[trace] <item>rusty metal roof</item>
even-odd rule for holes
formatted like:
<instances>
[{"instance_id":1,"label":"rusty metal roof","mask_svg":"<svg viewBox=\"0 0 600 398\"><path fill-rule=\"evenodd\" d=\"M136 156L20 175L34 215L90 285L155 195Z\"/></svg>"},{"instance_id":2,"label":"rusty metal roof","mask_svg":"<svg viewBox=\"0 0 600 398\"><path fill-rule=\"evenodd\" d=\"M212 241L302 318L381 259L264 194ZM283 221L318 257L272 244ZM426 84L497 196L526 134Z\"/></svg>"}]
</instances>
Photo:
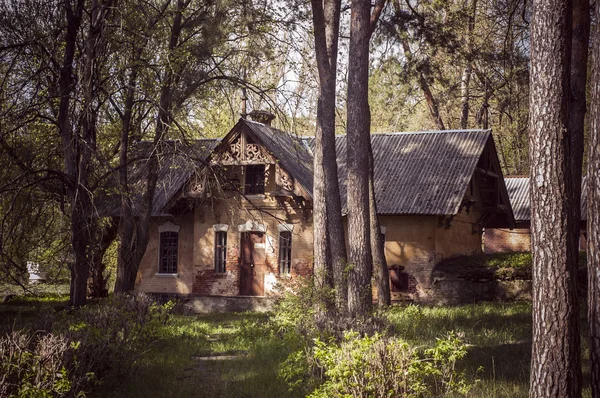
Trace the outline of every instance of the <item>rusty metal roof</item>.
<instances>
[{"instance_id":1,"label":"rusty metal roof","mask_svg":"<svg viewBox=\"0 0 600 398\"><path fill-rule=\"evenodd\" d=\"M457 213L479 159L491 135L490 130L450 130L440 131L377 134L373 134L371 139L374 156L374 165L375 193L379 214L396 214L453 215ZM342 200L345 204L346 188L346 136L337 136L336 143Z\"/></svg>"}]
</instances>

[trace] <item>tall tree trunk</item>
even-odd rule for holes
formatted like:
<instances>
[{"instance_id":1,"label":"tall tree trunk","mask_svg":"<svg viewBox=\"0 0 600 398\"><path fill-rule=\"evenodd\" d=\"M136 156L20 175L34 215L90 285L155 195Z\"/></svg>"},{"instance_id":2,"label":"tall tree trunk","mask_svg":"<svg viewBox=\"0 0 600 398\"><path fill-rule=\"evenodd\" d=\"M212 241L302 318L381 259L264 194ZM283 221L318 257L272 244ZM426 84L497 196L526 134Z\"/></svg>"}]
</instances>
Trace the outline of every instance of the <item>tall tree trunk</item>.
<instances>
[{"instance_id":1,"label":"tall tree trunk","mask_svg":"<svg viewBox=\"0 0 600 398\"><path fill-rule=\"evenodd\" d=\"M588 52L590 33L590 11L589 0L573 0L572 36L570 85L571 89L571 104L569 118L569 139L571 155L570 160L570 166L572 186L572 203L571 208L573 215L573 250L579 252L579 240L581 225L581 191L584 144L584 129L586 109L586 97L588 62ZM576 273L578 264L574 263Z\"/></svg>"},{"instance_id":2,"label":"tall tree trunk","mask_svg":"<svg viewBox=\"0 0 600 398\"><path fill-rule=\"evenodd\" d=\"M348 172L347 185L348 229L349 251L348 306L351 315L365 315L370 310L372 302L371 293L371 272L372 260L370 240L369 195L369 158L370 136L370 115L368 97L369 42L371 33L370 20L370 0L351 0L351 10L347 107L347 168Z\"/></svg>"},{"instance_id":3,"label":"tall tree trunk","mask_svg":"<svg viewBox=\"0 0 600 398\"><path fill-rule=\"evenodd\" d=\"M587 256L588 276L588 324L590 340L591 377L592 398L600 398L600 29L596 28L593 36L592 47L592 66L591 85L590 129L587 171ZM600 7L596 6L595 13L596 21L600 16Z\"/></svg>"},{"instance_id":4,"label":"tall tree trunk","mask_svg":"<svg viewBox=\"0 0 600 398\"><path fill-rule=\"evenodd\" d=\"M369 197L370 225L370 233L373 261L373 269L378 302L378 307L388 307L391 303L391 298L389 276L389 272L385 255L385 245L384 236L381 232L381 228L378 217L375 193L374 176L374 161L372 147L369 148L370 159Z\"/></svg>"},{"instance_id":5,"label":"tall tree trunk","mask_svg":"<svg viewBox=\"0 0 600 398\"><path fill-rule=\"evenodd\" d=\"M532 247L533 261L533 333L530 390L530 397L579 397L581 393L581 379L577 291L577 280L573 271L577 253L572 250L572 214L570 210L572 186L569 169L569 144L567 139L569 107L570 80L569 75L571 39L571 14L570 3L556 0L541 0L534 4L531 31L530 124L530 179Z\"/></svg>"},{"instance_id":6,"label":"tall tree trunk","mask_svg":"<svg viewBox=\"0 0 600 398\"><path fill-rule=\"evenodd\" d=\"M475 27L475 23L477 4L477 0L471 0L471 5L470 3L471 10L468 18L467 39L467 51L466 62L461 81L461 112L460 125L461 129L466 129L468 126L470 91L470 82L473 69L472 65L473 55L473 32Z\"/></svg>"},{"instance_id":7,"label":"tall tree trunk","mask_svg":"<svg viewBox=\"0 0 600 398\"><path fill-rule=\"evenodd\" d=\"M590 33L590 11L589 0L573 0L572 23L572 42L570 62L570 76L571 100L568 126L570 151L569 162L569 167L571 182L571 203L569 207L571 213L571 235L570 240L571 250L574 254L571 272L575 281L578 281L579 240L581 232L581 199L582 171L584 147L584 129L586 109L586 98L588 63L588 53ZM578 386L582 385L581 373L579 370L576 374ZM576 340L575 346L580 347L580 333L573 336ZM575 286L575 300L579 302L577 286ZM577 360L580 361L579 354ZM579 322L578 318L574 321Z\"/></svg>"},{"instance_id":8,"label":"tall tree trunk","mask_svg":"<svg viewBox=\"0 0 600 398\"><path fill-rule=\"evenodd\" d=\"M315 48L320 87L317 115L317 124L315 148L315 177L314 200L314 225L315 275L332 273L333 286L335 287L336 305L340 308L346 307L347 287L344 271L346 252L342 219L335 144L335 110L337 61L340 9L341 5L339 0L312 0L313 22L315 34Z\"/></svg>"},{"instance_id":9,"label":"tall tree trunk","mask_svg":"<svg viewBox=\"0 0 600 398\"><path fill-rule=\"evenodd\" d=\"M74 306L81 306L86 304L86 289L88 266L85 254L87 244L85 240L86 234L82 212L81 203L79 199L80 186L78 182L78 158L77 151L78 141L71 118L71 98L74 91L73 65L75 60L76 42L81 23L84 1L78 0L74 8L70 1L65 2L65 8L67 28L65 38L65 48L58 82L60 97L58 116L58 126L61 137L64 161L65 174L69 180L67 187L67 194L70 203L71 217L71 240L73 251L73 259L71 270L70 304Z\"/></svg>"},{"instance_id":10,"label":"tall tree trunk","mask_svg":"<svg viewBox=\"0 0 600 398\"><path fill-rule=\"evenodd\" d=\"M105 276L106 267L106 263L104 260L104 255L117 236L119 221L115 218L111 218L107 224L103 226L97 236L96 240L93 245L92 257L90 261L90 279L88 285L88 297L103 298L108 296L107 284L108 280L107 276Z\"/></svg>"},{"instance_id":11,"label":"tall tree trunk","mask_svg":"<svg viewBox=\"0 0 600 398\"><path fill-rule=\"evenodd\" d=\"M139 210L139 215L134 214L131 204L122 201L122 226L120 234L121 239L115 287L115 292L126 292L134 290L136 277L142 259L146 251L149 240L149 228L152 216L153 201L158 177L158 148L170 126L172 122L171 111L173 104L173 85L175 77L175 71L170 66L165 66L164 75L161 86L154 139L152 152L149 156L146 166L146 183ZM182 0L178 0L170 33L168 51L171 56L178 46L182 28L182 12L189 3ZM122 140L128 138L122 134Z\"/></svg>"}]
</instances>

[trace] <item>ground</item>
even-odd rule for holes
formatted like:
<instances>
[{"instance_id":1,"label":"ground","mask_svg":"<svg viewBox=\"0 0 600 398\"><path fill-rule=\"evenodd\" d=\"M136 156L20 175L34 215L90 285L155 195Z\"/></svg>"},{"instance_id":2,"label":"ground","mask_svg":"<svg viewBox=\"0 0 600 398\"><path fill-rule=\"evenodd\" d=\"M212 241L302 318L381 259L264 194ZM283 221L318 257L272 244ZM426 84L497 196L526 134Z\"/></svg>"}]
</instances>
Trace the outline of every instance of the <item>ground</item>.
<instances>
[{"instance_id":1,"label":"ground","mask_svg":"<svg viewBox=\"0 0 600 398\"><path fill-rule=\"evenodd\" d=\"M187 316L179 315L172 316L158 341L149 347L147 352L135 359L137 363L133 371L117 380L105 379L93 396L100 397L184 397L193 396L216 397L271 397L294 396L285 381L278 376L280 365L293 348L286 345L285 339L267 332L261 333L260 325L269 319L270 314L248 313L230 313ZM392 308L383 314L393 326L393 332L416 346L431 346L437 338L453 331L463 338L469 345L467 358L459 365L470 380L480 380L468 395L474 397L527 397L531 336L531 305L526 302L508 303L483 303L472 305L448 307L429 307L412 305ZM0 318L2 326L23 327L45 306L59 306L65 299L55 295L53 299L21 300L0 304ZM590 397L588 355L586 336L582 334L584 363L585 395Z\"/></svg>"}]
</instances>

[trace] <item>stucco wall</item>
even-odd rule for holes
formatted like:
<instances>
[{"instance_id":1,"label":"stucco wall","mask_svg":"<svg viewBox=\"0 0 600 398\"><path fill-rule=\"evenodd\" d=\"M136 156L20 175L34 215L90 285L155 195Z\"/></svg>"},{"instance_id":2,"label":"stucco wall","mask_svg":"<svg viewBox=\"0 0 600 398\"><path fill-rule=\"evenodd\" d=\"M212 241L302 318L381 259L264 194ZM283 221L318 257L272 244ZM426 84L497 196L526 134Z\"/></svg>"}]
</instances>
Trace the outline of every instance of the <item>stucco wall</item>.
<instances>
[{"instance_id":1,"label":"stucco wall","mask_svg":"<svg viewBox=\"0 0 600 398\"><path fill-rule=\"evenodd\" d=\"M185 295L192 293L192 284L194 279L193 264L193 248L194 246L193 235L194 228L193 223L193 213L189 212L175 218L153 218L150 227L150 237L146 253L142 259L136 280L136 290L144 292L159 293L173 293ZM178 252L178 271L177 275L161 275L158 271L158 261L159 239L158 226L167 222L171 222L180 227L179 233Z\"/></svg>"},{"instance_id":2,"label":"stucco wall","mask_svg":"<svg viewBox=\"0 0 600 398\"><path fill-rule=\"evenodd\" d=\"M443 224L438 216L439 223L435 234L435 241L436 261L438 262L446 258L461 255L477 254L482 252L482 234L477 229L476 223L480 213L473 210L468 212L463 208L450 222L450 228L446 228Z\"/></svg>"},{"instance_id":3,"label":"stucco wall","mask_svg":"<svg viewBox=\"0 0 600 398\"><path fill-rule=\"evenodd\" d=\"M137 289L144 292L224 296L237 296L240 290L240 226L250 221L263 225L266 229L266 254L267 272L264 277L265 295L273 294L275 285L292 283L298 275L310 275L313 252L313 233L311 212L302 210L288 204L283 205L268 197L254 197L251 203L238 201L233 197L212 203L198 201L194 203L194 210L172 220L176 224L180 226L178 276L157 276L158 262L158 225L169 220L156 218L150 232L151 240L139 271ZM407 289L393 294L393 299L427 300L431 293L431 273L436 263L447 257L481 252L481 235L473 232L473 224L477 214L462 212L452 219L448 229L439 216L380 216L380 224L385 227L385 250L388 266L401 265L408 280ZM292 239L292 275L280 276L278 270L278 246L279 226L282 222L293 224ZM215 224L228 225L226 273L215 273L214 254Z\"/></svg>"},{"instance_id":4,"label":"stucco wall","mask_svg":"<svg viewBox=\"0 0 600 398\"><path fill-rule=\"evenodd\" d=\"M272 294L275 286L290 283L299 275L309 275L312 258L312 244L313 238L311 213L286 205L282 206L268 197L253 197L250 204L246 201L241 203L234 198L212 203L195 202L193 211L171 220L175 224L180 226L178 254L178 275L157 275L158 263L158 226L170 220L166 218L154 218L150 231L150 242L141 264L137 282L136 289L143 292L227 296L239 295L240 226L248 222L260 224L266 228L266 241L265 248L267 272L264 276L265 295ZM293 224L292 235L292 269L289 275L279 276L278 266L279 226L285 224ZM227 225L227 261L225 273L215 272L214 254L215 246L215 224Z\"/></svg>"}]
</instances>

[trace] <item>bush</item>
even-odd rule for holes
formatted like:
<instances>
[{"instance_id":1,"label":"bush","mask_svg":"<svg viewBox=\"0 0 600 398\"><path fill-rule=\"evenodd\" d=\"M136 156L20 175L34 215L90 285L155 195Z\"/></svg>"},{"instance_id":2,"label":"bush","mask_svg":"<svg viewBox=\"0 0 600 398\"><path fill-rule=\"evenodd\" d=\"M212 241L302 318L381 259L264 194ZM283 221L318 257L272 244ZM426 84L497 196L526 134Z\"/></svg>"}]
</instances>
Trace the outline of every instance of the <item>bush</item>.
<instances>
[{"instance_id":1,"label":"bush","mask_svg":"<svg viewBox=\"0 0 600 398\"><path fill-rule=\"evenodd\" d=\"M321 369L324 382L309 396L314 398L337 397L415 397L449 395L466 395L472 386L467 381L464 374L457 372L455 364L466 355L466 345L457 337L451 334L444 339L439 339L434 347L423 350L416 349L401 339L378 335L361 337L356 333L347 333L341 344L329 343L317 340L313 352L314 363Z\"/></svg>"},{"instance_id":2,"label":"bush","mask_svg":"<svg viewBox=\"0 0 600 398\"><path fill-rule=\"evenodd\" d=\"M3 376L0 380L0 396L5 397L17 396L22 397L51 397L78 396L89 382L93 381L93 375L89 374L82 377L77 374L77 365L74 359L77 347L69 339L62 335L25 333L20 331L14 331L0 338L0 372Z\"/></svg>"},{"instance_id":3,"label":"bush","mask_svg":"<svg viewBox=\"0 0 600 398\"><path fill-rule=\"evenodd\" d=\"M2 371L10 376L0 380L0 396L76 396L90 390L98 379L111 376L118 377L129 371L135 364L137 359L146 351L148 346L160 338L173 305L169 303L162 306L155 303L150 296L141 294L135 295L117 295L103 302L67 312L41 314L38 320L38 325L42 332L35 333L18 331L10 333L0 340L0 356Z\"/></svg>"}]
</instances>

